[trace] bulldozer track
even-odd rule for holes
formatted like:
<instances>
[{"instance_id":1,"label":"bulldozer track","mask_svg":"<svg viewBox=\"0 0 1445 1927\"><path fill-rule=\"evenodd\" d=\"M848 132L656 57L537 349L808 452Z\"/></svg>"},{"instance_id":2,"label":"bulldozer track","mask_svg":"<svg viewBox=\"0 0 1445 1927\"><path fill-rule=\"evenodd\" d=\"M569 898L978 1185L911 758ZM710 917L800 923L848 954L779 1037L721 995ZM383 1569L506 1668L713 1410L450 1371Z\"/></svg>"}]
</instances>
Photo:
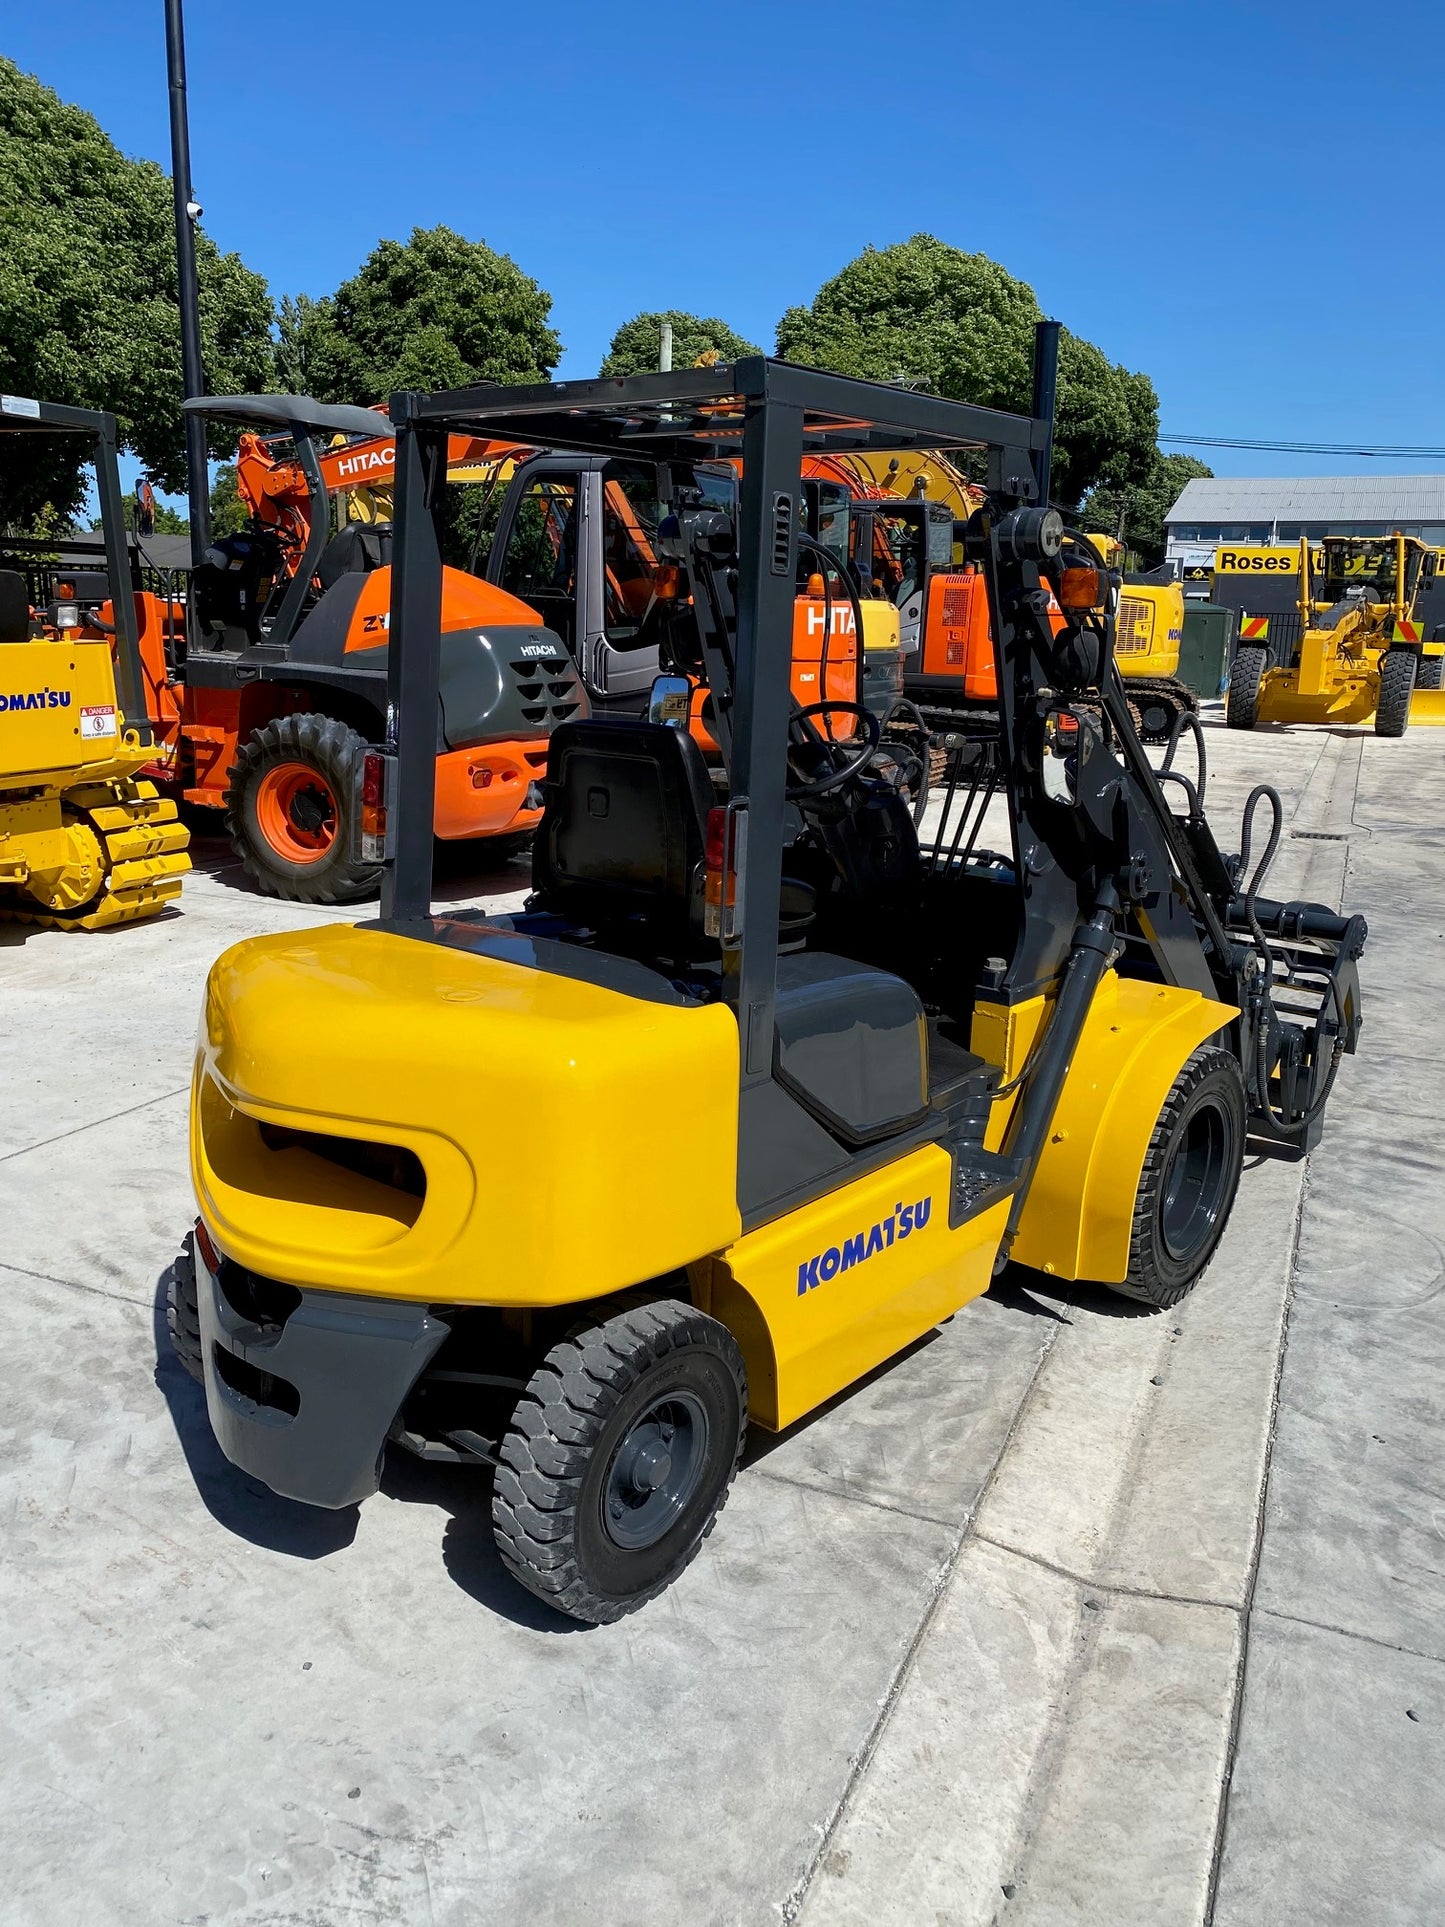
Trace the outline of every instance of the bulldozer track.
<instances>
[{"instance_id":1,"label":"bulldozer track","mask_svg":"<svg viewBox=\"0 0 1445 1927\"><path fill-rule=\"evenodd\" d=\"M98 930L117 926L157 915L179 896L185 874L190 871L189 829L179 820L175 801L161 797L154 783L132 778L116 778L69 789L63 800L68 813L90 825L102 852L104 873L100 889L87 905L72 914L53 913L19 899L0 905L0 920L66 930Z\"/></svg>"}]
</instances>

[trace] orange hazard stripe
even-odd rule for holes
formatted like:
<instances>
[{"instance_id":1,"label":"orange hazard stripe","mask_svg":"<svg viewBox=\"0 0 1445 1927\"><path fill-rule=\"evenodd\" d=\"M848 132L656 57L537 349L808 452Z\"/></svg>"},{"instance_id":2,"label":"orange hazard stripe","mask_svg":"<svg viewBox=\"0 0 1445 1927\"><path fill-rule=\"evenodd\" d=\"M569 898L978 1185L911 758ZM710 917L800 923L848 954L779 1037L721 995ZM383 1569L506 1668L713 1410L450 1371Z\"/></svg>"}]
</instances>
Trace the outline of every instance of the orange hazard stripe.
<instances>
[{"instance_id":1,"label":"orange hazard stripe","mask_svg":"<svg viewBox=\"0 0 1445 1927\"><path fill-rule=\"evenodd\" d=\"M1416 621L1397 620L1394 626L1393 640L1397 642L1412 643L1418 643L1421 639L1421 625Z\"/></svg>"},{"instance_id":2,"label":"orange hazard stripe","mask_svg":"<svg viewBox=\"0 0 1445 1927\"><path fill-rule=\"evenodd\" d=\"M1243 619L1240 629L1240 637L1244 640L1264 639L1268 634L1268 619L1263 617L1247 617Z\"/></svg>"}]
</instances>

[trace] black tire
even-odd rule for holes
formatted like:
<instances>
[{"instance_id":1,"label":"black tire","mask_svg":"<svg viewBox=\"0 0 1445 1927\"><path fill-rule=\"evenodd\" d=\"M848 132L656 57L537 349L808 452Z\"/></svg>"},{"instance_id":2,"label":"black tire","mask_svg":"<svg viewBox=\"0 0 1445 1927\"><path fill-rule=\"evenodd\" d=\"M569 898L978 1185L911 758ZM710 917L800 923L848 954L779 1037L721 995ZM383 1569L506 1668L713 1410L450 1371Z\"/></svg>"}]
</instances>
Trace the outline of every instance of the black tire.
<instances>
[{"instance_id":1,"label":"black tire","mask_svg":"<svg viewBox=\"0 0 1445 1927\"><path fill-rule=\"evenodd\" d=\"M1226 708L1226 722L1229 727L1239 729L1253 729L1257 723L1261 681L1268 662L1268 648L1245 644L1236 650L1232 660Z\"/></svg>"},{"instance_id":2,"label":"black tire","mask_svg":"<svg viewBox=\"0 0 1445 1927\"><path fill-rule=\"evenodd\" d=\"M198 1309L198 1297L193 1252L188 1238L171 1267L166 1290L166 1323L173 1351L184 1369L197 1383L203 1383L203 1354Z\"/></svg>"},{"instance_id":3,"label":"black tire","mask_svg":"<svg viewBox=\"0 0 1445 1927\"><path fill-rule=\"evenodd\" d=\"M747 1426L746 1376L741 1353L727 1328L681 1301L663 1300L621 1311L554 1344L528 1385L503 1441L493 1495L493 1525L500 1556L517 1581L557 1610L589 1624L611 1623L656 1597L686 1568L714 1523L735 1474ZM687 1439L686 1457L673 1447L680 1433Z\"/></svg>"},{"instance_id":4,"label":"black tire","mask_svg":"<svg viewBox=\"0 0 1445 1927\"><path fill-rule=\"evenodd\" d=\"M342 722L310 711L279 717L257 729L240 748L236 764L230 770L225 802L225 823L234 850L246 872L263 892L295 902L326 904L352 903L377 894L382 866L353 860L350 853L356 807L354 770L357 752L365 747L365 739ZM314 855L289 858L263 827L257 804L280 771L304 765L317 777L316 798L329 797L333 828L328 845Z\"/></svg>"},{"instance_id":5,"label":"black tire","mask_svg":"<svg viewBox=\"0 0 1445 1927\"><path fill-rule=\"evenodd\" d=\"M1419 659L1412 649L1390 648L1384 652L1379 669L1379 686L1374 728L1377 737L1398 738L1404 735L1408 726L1410 705L1415 686Z\"/></svg>"},{"instance_id":6,"label":"black tire","mask_svg":"<svg viewBox=\"0 0 1445 1927\"><path fill-rule=\"evenodd\" d=\"M1418 663L1415 684L1415 689L1426 690L1439 690L1442 685L1442 671L1445 671L1445 657L1438 656L1422 656Z\"/></svg>"},{"instance_id":7,"label":"black tire","mask_svg":"<svg viewBox=\"0 0 1445 1927\"><path fill-rule=\"evenodd\" d=\"M1207 1265L1229 1218L1241 1173L1246 1137L1246 1101L1243 1075L1237 1057L1218 1046L1206 1045L1195 1051L1182 1067L1161 1109L1146 1152L1135 1203L1127 1278L1109 1288L1127 1297L1162 1309L1174 1305L1188 1293Z\"/></svg>"}]
</instances>

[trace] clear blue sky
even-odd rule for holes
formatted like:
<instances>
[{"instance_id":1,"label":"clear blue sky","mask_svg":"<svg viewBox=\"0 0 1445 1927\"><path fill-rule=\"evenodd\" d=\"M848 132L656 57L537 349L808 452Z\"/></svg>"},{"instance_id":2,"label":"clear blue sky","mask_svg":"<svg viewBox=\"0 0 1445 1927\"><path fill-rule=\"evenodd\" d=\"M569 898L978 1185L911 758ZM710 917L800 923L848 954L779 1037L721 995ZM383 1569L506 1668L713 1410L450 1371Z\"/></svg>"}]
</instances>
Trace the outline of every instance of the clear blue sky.
<instances>
[{"instance_id":1,"label":"clear blue sky","mask_svg":"<svg viewBox=\"0 0 1445 1927\"><path fill-rule=\"evenodd\" d=\"M352 0L322 7L190 0L187 22L194 172L209 234L267 276L273 292L328 293L378 240L442 221L509 254L552 292L567 376L593 373L616 325L640 309L676 307L717 315L770 348L775 320L869 243L882 247L921 230L993 257L1034 286L1045 309L1157 384L1164 428L1186 433L1445 445L1440 107L1445 61L1439 5L1180 5L1177 0L1103 0L1004 6L671 0L669 5ZM0 51L93 113L125 152L169 161L162 0L66 0L64 7L7 10ZM1432 466L1203 450L1218 472L1282 474Z\"/></svg>"}]
</instances>

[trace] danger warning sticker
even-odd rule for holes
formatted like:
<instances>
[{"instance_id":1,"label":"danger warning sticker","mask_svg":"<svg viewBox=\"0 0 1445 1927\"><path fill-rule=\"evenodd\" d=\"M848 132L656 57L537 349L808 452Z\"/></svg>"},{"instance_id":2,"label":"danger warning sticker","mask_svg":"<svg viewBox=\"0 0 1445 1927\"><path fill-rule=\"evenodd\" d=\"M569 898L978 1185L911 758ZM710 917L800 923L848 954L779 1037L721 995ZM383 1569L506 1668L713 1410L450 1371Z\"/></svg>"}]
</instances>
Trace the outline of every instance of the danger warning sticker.
<instances>
[{"instance_id":1,"label":"danger warning sticker","mask_svg":"<svg viewBox=\"0 0 1445 1927\"><path fill-rule=\"evenodd\" d=\"M80 733L82 740L95 739L115 736L117 711L114 705L82 707L80 711Z\"/></svg>"}]
</instances>

